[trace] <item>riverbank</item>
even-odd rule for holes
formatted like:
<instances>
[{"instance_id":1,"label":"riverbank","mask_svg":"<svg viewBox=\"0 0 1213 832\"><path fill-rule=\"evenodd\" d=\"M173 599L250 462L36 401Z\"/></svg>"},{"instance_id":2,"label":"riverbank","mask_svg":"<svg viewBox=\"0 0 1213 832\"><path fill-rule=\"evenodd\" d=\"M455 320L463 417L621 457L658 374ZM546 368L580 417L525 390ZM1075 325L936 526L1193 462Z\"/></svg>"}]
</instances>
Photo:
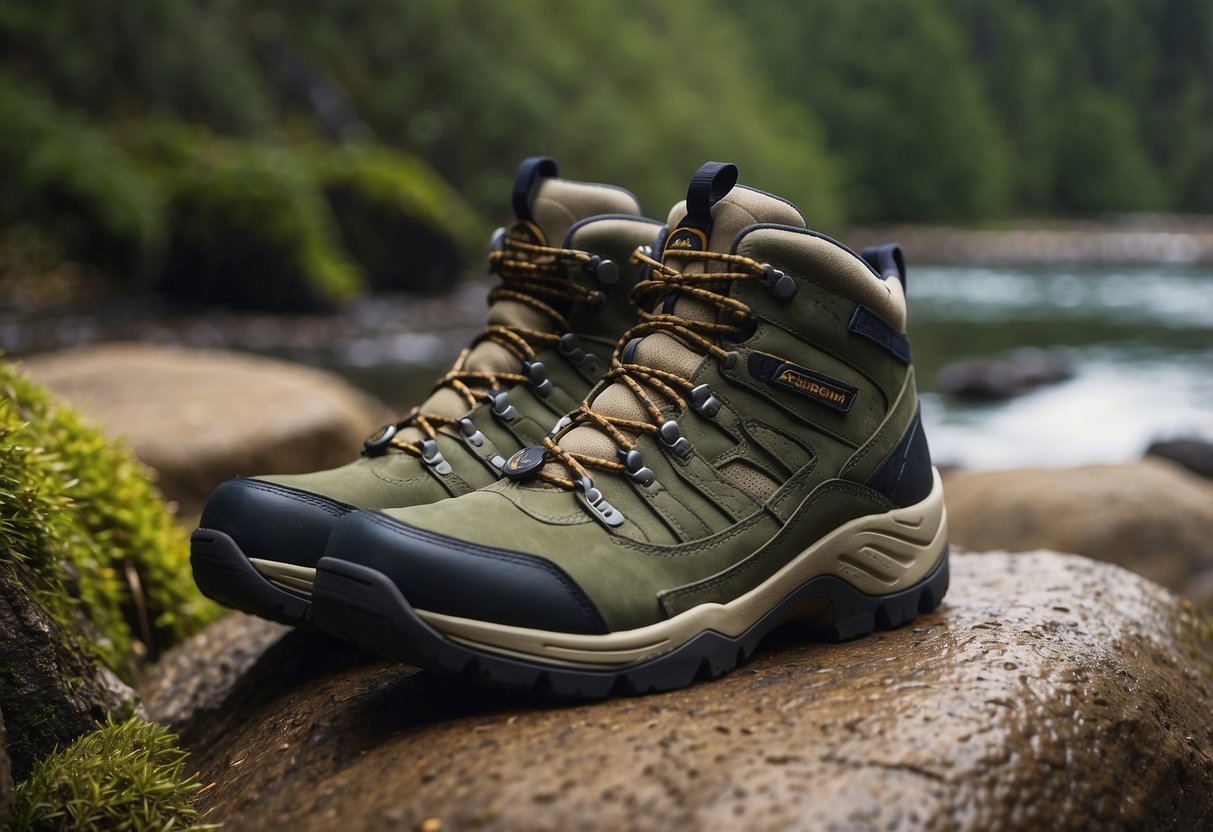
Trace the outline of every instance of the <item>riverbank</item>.
<instances>
[{"instance_id":1,"label":"riverbank","mask_svg":"<svg viewBox=\"0 0 1213 832\"><path fill-rule=\"evenodd\" d=\"M855 249L893 240L899 241L915 264L1045 267L1052 266L1101 266L1105 267L1175 265L1201 266L1213 264L1213 216L1134 214L1095 220L1060 221L1023 220L995 229L972 229L908 224L852 229L845 241Z\"/></svg>"}]
</instances>

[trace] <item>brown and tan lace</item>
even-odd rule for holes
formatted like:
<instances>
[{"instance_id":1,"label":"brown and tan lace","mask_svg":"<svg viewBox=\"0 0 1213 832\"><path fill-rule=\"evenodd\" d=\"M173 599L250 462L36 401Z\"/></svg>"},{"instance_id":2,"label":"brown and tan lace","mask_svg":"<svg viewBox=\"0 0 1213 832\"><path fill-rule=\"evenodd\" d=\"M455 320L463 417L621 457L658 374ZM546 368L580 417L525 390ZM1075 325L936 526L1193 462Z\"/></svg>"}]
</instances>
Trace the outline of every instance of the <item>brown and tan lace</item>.
<instances>
[{"instance_id":1,"label":"brown and tan lace","mask_svg":"<svg viewBox=\"0 0 1213 832\"><path fill-rule=\"evenodd\" d=\"M519 359L519 364L533 359L539 350L555 344L561 335L571 329L570 321L548 301L591 301L597 292L567 279L565 273L566 266L588 264L592 258L587 252L543 246L512 239L506 236L501 249L489 252L490 271L500 277L502 283L489 291L488 304L507 300L525 305L545 315L552 323L550 331L514 325L488 325L460 354L451 369L437 381L430 395L444 387L454 390L466 401L469 410L475 406L479 396L503 386L527 381L524 373L496 372L466 369L466 362L473 349L483 341L493 341ZM457 418L425 411L416 406L396 424L397 429L416 428L427 438L434 438L439 428L456 423ZM416 456L421 454L421 448L398 434L389 444Z\"/></svg>"},{"instance_id":2,"label":"brown and tan lace","mask_svg":"<svg viewBox=\"0 0 1213 832\"><path fill-rule=\"evenodd\" d=\"M622 363L623 348L634 339L659 332L674 337L690 350L724 359L729 353L715 342L719 337L744 333L751 314L750 306L725 294L731 281L760 279L764 276L763 265L745 256L716 252L679 251L677 257L686 260L722 264L731 271L687 273L672 268L638 250L632 257L633 262L651 268L650 275L633 287L631 300L638 309L641 322L624 333L618 341L606 379L626 384L649 415L649 421L639 421L598 413L584 400L575 414L571 425L590 424L605 432L624 453L634 448L637 439L628 435L656 434L667 417L661 411L661 406L651 393L682 410L687 407L687 395L694 385L692 381L676 373L636 363ZM620 461L566 451L552 438L545 438L543 443L551 458L562 463L580 478L588 477L587 467L612 472L623 472L627 467ZM661 311L660 301L672 292L698 299L725 311L725 320L699 320ZM538 477L562 488L574 489L576 481L542 470Z\"/></svg>"}]
</instances>

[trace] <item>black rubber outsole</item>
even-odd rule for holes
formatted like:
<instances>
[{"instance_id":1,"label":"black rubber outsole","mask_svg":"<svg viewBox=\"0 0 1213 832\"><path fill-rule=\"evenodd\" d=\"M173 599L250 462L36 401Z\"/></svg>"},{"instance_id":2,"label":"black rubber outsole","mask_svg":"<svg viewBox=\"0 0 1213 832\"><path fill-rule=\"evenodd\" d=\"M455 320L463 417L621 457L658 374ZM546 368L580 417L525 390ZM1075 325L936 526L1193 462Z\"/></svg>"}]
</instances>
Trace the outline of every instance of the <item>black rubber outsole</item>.
<instances>
[{"instance_id":1,"label":"black rubber outsole","mask_svg":"<svg viewBox=\"0 0 1213 832\"><path fill-rule=\"evenodd\" d=\"M257 571L235 541L228 534L216 530L200 528L192 532L190 560L195 581L203 594L225 606L288 625L299 626L311 623L311 602L306 598L277 587Z\"/></svg>"},{"instance_id":2,"label":"black rubber outsole","mask_svg":"<svg viewBox=\"0 0 1213 832\"><path fill-rule=\"evenodd\" d=\"M672 690L722 675L748 659L764 636L796 615L810 601L823 598L830 600L834 616L830 626L812 629L813 635L825 641L842 641L870 634L876 629L894 629L939 606L947 590L949 579L947 547L937 566L917 585L889 596L867 596L835 576L820 576L807 582L738 637L732 638L707 630L662 656L616 671L582 670L513 658L463 645L449 639L419 618L398 588L386 575L367 567L330 557L320 560L313 592L313 621L321 629L378 654L404 661L443 675L461 676L479 684L535 691L562 698L595 698Z\"/></svg>"}]
</instances>

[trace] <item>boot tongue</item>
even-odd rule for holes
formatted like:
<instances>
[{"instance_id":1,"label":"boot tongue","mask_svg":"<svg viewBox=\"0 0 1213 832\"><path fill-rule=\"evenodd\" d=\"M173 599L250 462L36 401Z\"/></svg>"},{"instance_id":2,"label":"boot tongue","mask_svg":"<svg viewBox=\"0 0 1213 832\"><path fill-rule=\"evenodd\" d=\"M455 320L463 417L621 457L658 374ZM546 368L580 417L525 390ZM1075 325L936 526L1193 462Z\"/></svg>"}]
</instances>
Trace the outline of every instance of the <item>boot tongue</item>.
<instances>
[{"instance_id":1,"label":"boot tongue","mask_svg":"<svg viewBox=\"0 0 1213 832\"><path fill-rule=\"evenodd\" d=\"M670 212L669 225L672 230L667 236L662 258L665 264L684 273L697 274L713 271L732 270L719 263L711 264L684 256L689 251L731 252L736 238L745 228L757 224L775 224L806 228L805 219L792 205L768 194L744 187L735 187L737 173L736 166L710 162L705 164L691 181L686 202L677 203ZM657 331L642 338L636 345L627 362L675 373L689 379L704 357L671 336ZM616 382L603 389L590 404L601 415L640 421L650 418L639 400L624 383ZM596 427L580 424L560 439L563 450L587 456L614 458L616 451L614 441ZM672 292L658 305L666 311L691 320L714 321L719 309L710 303Z\"/></svg>"},{"instance_id":2,"label":"boot tongue","mask_svg":"<svg viewBox=\"0 0 1213 832\"><path fill-rule=\"evenodd\" d=\"M547 157L532 157L521 163L515 178L512 197L515 220L506 230L507 237L531 244L558 247L563 245L571 227L582 220L602 214L640 215L640 207L634 196L627 191L606 185L558 179L555 161ZM553 325L547 316L518 301L504 299L493 302L486 317L489 325L510 326L549 331ZM493 341L486 340L477 345L468 355L463 369L493 373L519 373L521 369L518 358ZM463 397L448 387L442 387L430 395L419 407L423 412L454 418L460 418L469 410ZM414 427L401 432L406 441L418 442L424 435Z\"/></svg>"}]
</instances>

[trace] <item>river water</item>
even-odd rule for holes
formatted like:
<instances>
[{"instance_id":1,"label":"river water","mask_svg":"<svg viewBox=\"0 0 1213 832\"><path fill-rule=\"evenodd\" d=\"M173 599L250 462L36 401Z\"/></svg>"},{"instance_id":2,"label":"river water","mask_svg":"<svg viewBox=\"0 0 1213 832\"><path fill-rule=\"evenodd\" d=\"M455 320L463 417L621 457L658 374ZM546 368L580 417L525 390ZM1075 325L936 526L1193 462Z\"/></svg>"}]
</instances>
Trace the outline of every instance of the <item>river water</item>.
<instances>
[{"instance_id":1,"label":"river water","mask_svg":"<svg viewBox=\"0 0 1213 832\"><path fill-rule=\"evenodd\" d=\"M909 277L910 329L923 396L924 418L936 460L978 468L1069 465L1130 460L1139 457L1152 440L1192 435L1213 441L1213 272L1168 268L1121 270L1040 270L939 267L914 270ZM934 376L944 362L967 357L1011 354L1026 347L1060 350L1073 360L1076 373L1071 380L1041 388L1009 401L985 404L958 402L935 392Z\"/></svg>"},{"instance_id":2,"label":"river water","mask_svg":"<svg viewBox=\"0 0 1213 832\"><path fill-rule=\"evenodd\" d=\"M1165 267L1143 269L1031 270L1008 268L927 267L912 269L909 280L910 328L927 432L937 462L979 468L1069 465L1137 459L1152 440L1191 435L1213 441L1213 271ZM147 300L116 306L31 316L0 309L0 348L16 356L83 343L124 339L248 350L330 368L402 410L420 399L480 325L484 314L485 284L472 281L447 298L368 298L334 316L253 316L228 313L173 313ZM1070 380L1036 389L1009 401L976 404L956 400L936 392L935 374L948 362L973 357L1005 357L1027 347L1062 351L1077 371Z\"/></svg>"}]
</instances>

